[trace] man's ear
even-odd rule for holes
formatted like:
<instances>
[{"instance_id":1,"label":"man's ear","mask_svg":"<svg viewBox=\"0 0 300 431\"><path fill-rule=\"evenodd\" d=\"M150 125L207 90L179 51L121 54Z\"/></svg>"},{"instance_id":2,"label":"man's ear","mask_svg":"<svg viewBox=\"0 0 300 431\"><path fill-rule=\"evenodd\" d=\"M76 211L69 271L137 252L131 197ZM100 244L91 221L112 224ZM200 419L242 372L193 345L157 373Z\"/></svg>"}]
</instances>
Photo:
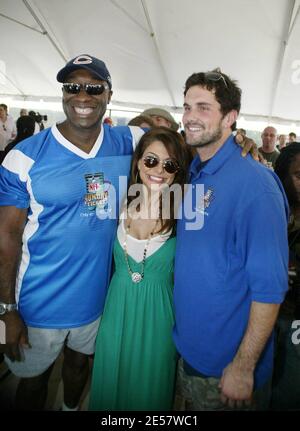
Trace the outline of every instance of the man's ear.
<instances>
[{"instance_id":1,"label":"man's ear","mask_svg":"<svg viewBox=\"0 0 300 431\"><path fill-rule=\"evenodd\" d=\"M108 103L107 101L108 105L110 103L113 92L114 91L109 91L108 98Z\"/></svg>"},{"instance_id":2,"label":"man's ear","mask_svg":"<svg viewBox=\"0 0 300 431\"><path fill-rule=\"evenodd\" d=\"M231 110L231 111L227 113L223 119L223 123L226 129L227 128L231 128L232 124L234 124L236 121L238 116L238 112L235 110Z\"/></svg>"}]
</instances>

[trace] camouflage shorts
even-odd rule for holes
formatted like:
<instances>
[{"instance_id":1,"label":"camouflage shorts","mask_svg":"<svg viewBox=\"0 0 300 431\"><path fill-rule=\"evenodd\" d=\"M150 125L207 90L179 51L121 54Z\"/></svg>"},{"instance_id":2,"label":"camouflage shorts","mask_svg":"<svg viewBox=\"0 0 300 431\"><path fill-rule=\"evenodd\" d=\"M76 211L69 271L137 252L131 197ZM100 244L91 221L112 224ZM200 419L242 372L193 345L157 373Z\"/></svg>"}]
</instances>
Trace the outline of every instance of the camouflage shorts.
<instances>
[{"instance_id":1,"label":"camouflage shorts","mask_svg":"<svg viewBox=\"0 0 300 431\"><path fill-rule=\"evenodd\" d=\"M225 405L221 402L219 385L220 379L212 377L203 378L186 374L183 368L183 361L181 357L178 363L178 369L176 391L174 408L175 410L198 411L215 411L236 410L238 409L232 409ZM258 410L257 403L247 407L239 408L239 410ZM265 408L259 408L260 410Z\"/></svg>"}]
</instances>

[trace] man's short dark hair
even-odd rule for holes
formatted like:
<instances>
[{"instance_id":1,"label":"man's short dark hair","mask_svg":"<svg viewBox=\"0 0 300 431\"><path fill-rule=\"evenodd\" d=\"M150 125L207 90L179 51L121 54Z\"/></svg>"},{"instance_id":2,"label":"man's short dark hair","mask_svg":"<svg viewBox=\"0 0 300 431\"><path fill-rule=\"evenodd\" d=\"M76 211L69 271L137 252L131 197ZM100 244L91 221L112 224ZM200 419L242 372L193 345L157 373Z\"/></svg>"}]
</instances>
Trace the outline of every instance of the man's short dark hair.
<instances>
[{"instance_id":1,"label":"man's short dark hair","mask_svg":"<svg viewBox=\"0 0 300 431\"><path fill-rule=\"evenodd\" d=\"M231 126L231 130L234 131L236 131L237 127L237 122L235 121Z\"/></svg>"},{"instance_id":2,"label":"man's short dark hair","mask_svg":"<svg viewBox=\"0 0 300 431\"><path fill-rule=\"evenodd\" d=\"M184 94L185 96L190 87L195 86L200 86L214 93L217 101L221 106L220 110L224 116L232 110L240 111L241 105L241 89L237 86L237 82L233 80L227 75L223 73L217 69L205 73L204 72L196 73L192 74L187 80L185 84ZM219 74L221 79L210 79L209 74Z\"/></svg>"},{"instance_id":3,"label":"man's short dark hair","mask_svg":"<svg viewBox=\"0 0 300 431\"><path fill-rule=\"evenodd\" d=\"M297 133L291 132L289 133L289 137L294 137L296 140L297 135L295 134Z\"/></svg>"}]
</instances>

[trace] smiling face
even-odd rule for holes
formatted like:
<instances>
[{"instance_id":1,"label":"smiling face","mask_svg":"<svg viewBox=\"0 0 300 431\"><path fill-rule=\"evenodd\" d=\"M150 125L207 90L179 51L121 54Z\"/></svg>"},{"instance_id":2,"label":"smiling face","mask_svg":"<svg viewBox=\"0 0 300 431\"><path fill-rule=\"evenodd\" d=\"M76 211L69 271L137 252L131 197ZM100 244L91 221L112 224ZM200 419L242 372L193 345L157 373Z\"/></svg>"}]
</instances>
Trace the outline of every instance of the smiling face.
<instances>
[{"instance_id":1,"label":"smiling face","mask_svg":"<svg viewBox=\"0 0 300 431\"><path fill-rule=\"evenodd\" d=\"M141 159L138 162L138 168L140 177L143 184L151 191L151 186L160 186L165 184L170 185L173 183L175 177L175 173L173 174L168 173L163 167L163 162L171 158L164 144L161 141L155 140L148 145L143 154ZM160 162L154 167L150 168L145 166L143 161L146 156L152 156L158 158Z\"/></svg>"},{"instance_id":2,"label":"smiling face","mask_svg":"<svg viewBox=\"0 0 300 431\"><path fill-rule=\"evenodd\" d=\"M63 89L63 108L69 124L72 128L79 129L84 129L88 130L101 128L101 120L105 113L107 105L110 101L112 92L107 89L100 95L89 95L82 88L78 94L69 94ZM82 69L78 69L68 75L65 82L70 83L74 83L83 85L86 84L104 84L105 82L94 77L88 70Z\"/></svg>"},{"instance_id":3,"label":"smiling face","mask_svg":"<svg viewBox=\"0 0 300 431\"><path fill-rule=\"evenodd\" d=\"M224 119L220 109L220 105L217 101L213 92L197 85L189 88L185 96L183 121L185 133L186 141L187 144L195 147L203 147L217 142L222 138L225 127L228 126L226 122L226 115Z\"/></svg>"}]
</instances>

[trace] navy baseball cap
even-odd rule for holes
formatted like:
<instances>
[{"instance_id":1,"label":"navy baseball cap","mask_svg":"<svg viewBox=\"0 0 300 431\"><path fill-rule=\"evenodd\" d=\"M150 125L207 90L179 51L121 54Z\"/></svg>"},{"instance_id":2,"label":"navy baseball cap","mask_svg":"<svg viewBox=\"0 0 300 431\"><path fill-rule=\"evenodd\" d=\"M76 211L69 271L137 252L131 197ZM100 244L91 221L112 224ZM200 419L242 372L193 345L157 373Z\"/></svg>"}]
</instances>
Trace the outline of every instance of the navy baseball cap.
<instances>
[{"instance_id":1,"label":"navy baseball cap","mask_svg":"<svg viewBox=\"0 0 300 431\"><path fill-rule=\"evenodd\" d=\"M60 70L57 75L57 81L63 83L64 83L66 78L69 74L75 70L80 69L85 69L91 72L97 77L102 80L106 81L111 89L112 87L111 77L107 68L104 62L92 56L85 54L77 56L68 62L65 67Z\"/></svg>"}]
</instances>

